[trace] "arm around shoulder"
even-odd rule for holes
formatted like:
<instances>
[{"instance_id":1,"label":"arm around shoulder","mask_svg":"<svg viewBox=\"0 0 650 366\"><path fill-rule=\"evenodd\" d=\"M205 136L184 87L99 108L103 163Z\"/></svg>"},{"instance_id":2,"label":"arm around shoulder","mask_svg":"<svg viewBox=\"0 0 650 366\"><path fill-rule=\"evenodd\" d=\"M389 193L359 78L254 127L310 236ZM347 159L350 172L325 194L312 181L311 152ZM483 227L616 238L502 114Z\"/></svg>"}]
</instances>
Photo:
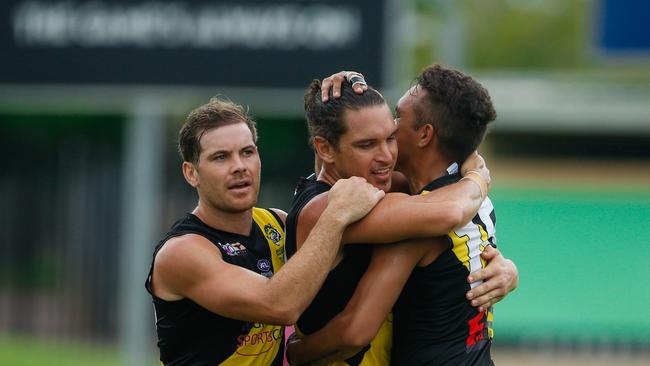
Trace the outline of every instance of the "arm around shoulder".
<instances>
[{"instance_id":1,"label":"arm around shoulder","mask_svg":"<svg viewBox=\"0 0 650 366\"><path fill-rule=\"evenodd\" d=\"M292 324L298 318L299 310L285 304L282 294L274 291L269 279L254 272L224 261L219 251L207 238L194 234L188 234L169 240L157 254L154 265L153 285L155 295L166 300L176 300L182 298L188 298L210 311L229 318L273 324Z\"/></svg>"},{"instance_id":2,"label":"arm around shoulder","mask_svg":"<svg viewBox=\"0 0 650 366\"><path fill-rule=\"evenodd\" d=\"M431 244L425 240L420 240L401 243L389 246L379 246L374 248L371 264L359 283L353 296L346 306L345 309L318 331L290 344L287 353L291 361L299 364L316 360L330 362L344 359L351 356L359 350L369 344L375 337L380 329L415 265L423 256Z\"/></svg>"},{"instance_id":3,"label":"arm around shoulder","mask_svg":"<svg viewBox=\"0 0 650 366\"><path fill-rule=\"evenodd\" d=\"M480 189L475 183L465 180L437 190L425 195L410 196L402 193L389 193L368 215L358 222L352 225L345 231L343 239L345 243L388 243L405 240L411 238L423 238L443 235L448 233L456 227L470 220L477 212L482 201Z\"/></svg>"}]
</instances>

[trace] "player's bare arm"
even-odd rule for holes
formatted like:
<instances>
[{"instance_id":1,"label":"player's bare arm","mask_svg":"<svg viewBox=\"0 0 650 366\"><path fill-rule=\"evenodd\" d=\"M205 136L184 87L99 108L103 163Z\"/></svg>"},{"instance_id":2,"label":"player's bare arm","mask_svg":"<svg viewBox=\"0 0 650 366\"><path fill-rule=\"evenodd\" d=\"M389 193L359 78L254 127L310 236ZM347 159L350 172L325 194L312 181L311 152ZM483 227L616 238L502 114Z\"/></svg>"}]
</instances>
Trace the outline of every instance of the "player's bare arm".
<instances>
[{"instance_id":1,"label":"player's bare arm","mask_svg":"<svg viewBox=\"0 0 650 366\"><path fill-rule=\"evenodd\" d=\"M343 239L344 243L390 243L415 238L435 237L446 234L456 227L469 221L477 212L486 192L474 180L463 179L456 183L436 190L426 195L411 196L400 193L390 193L364 218L346 229ZM328 193L324 192L309 202L301 212L298 220L297 239L298 247L302 243L326 206ZM485 181L489 183L489 172L480 158L471 171L477 171L488 177Z\"/></svg>"},{"instance_id":2,"label":"player's bare arm","mask_svg":"<svg viewBox=\"0 0 650 366\"><path fill-rule=\"evenodd\" d=\"M246 269L226 263L217 248L206 239L198 235L188 234L169 240L156 255L153 277L153 289L156 296L169 301L188 298L210 311L230 318L273 324L293 324L311 301L324 281L338 249L343 231L348 224L362 218L385 194L366 183L364 179L355 177L338 181L332 188L329 198L329 204L305 242L302 250L289 261L271 278L264 277Z\"/></svg>"},{"instance_id":3,"label":"player's bare arm","mask_svg":"<svg viewBox=\"0 0 650 366\"><path fill-rule=\"evenodd\" d=\"M371 262L345 309L318 331L300 339L293 339L289 344L287 353L290 361L299 364L319 360L319 362L331 362L349 357L368 344L376 335L398 297L403 287L416 264L425 265L434 260L446 247L446 242L439 238L410 240L387 246L378 246L374 248Z\"/></svg>"},{"instance_id":4,"label":"player's bare arm","mask_svg":"<svg viewBox=\"0 0 650 366\"><path fill-rule=\"evenodd\" d=\"M318 331L302 338L292 339L287 351L291 361L299 363L310 362L316 360L328 362L345 359L367 345L376 335L382 323L390 311L407 279L415 265L425 266L433 262L447 246L445 239L439 236L438 238L407 241L392 246L378 246L373 249L373 257L370 265L356 289L355 293L345 309ZM506 280L512 276L509 266L512 262L503 258L496 249L488 247L484 258L487 262L487 267L470 275L472 280L491 280L490 293L501 294L490 297L489 302L482 305L480 311L504 298L511 289L512 283ZM470 291L476 294L478 287Z\"/></svg>"}]
</instances>

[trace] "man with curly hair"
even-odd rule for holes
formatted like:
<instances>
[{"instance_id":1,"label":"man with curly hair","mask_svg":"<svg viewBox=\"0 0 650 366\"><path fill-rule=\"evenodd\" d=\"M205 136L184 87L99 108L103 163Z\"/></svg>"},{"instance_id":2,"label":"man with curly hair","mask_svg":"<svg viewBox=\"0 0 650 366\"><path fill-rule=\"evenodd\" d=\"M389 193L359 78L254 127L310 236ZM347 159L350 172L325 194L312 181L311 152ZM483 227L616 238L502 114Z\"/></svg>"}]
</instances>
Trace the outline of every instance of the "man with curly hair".
<instances>
[{"instance_id":1,"label":"man with curly hair","mask_svg":"<svg viewBox=\"0 0 650 366\"><path fill-rule=\"evenodd\" d=\"M491 246L496 246L494 207L487 197L470 223L457 227L444 236L432 238L427 243L376 246L369 266L344 310L318 331L291 343L289 350L292 359L301 362L318 358L328 362L345 359L347 355L369 344L393 307L393 334L391 363L395 365L491 365L492 305L517 286L516 266L510 261L503 265L515 272L510 277L511 283L506 285L493 281L482 281L495 274L485 270L485 258L499 253ZM459 166L481 143L486 133L487 124L497 118L489 94L480 84L464 73L433 64L427 67L419 76L416 83L398 101L396 111L398 156L395 168L406 176L411 194L423 195L460 180ZM334 87L333 97L340 93L339 74L324 80L325 88Z\"/></svg>"}]
</instances>

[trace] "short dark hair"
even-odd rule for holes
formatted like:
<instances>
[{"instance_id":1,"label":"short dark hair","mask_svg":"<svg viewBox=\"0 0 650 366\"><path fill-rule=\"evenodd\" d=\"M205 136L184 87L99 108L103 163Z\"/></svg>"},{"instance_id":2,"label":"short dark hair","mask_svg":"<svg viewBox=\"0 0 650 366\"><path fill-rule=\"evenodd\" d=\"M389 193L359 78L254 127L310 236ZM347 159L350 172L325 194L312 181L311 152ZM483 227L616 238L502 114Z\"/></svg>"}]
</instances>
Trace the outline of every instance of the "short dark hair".
<instances>
[{"instance_id":1,"label":"short dark hair","mask_svg":"<svg viewBox=\"0 0 650 366\"><path fill-rule=\"evenodd\" d=\"M424 69L416 80L419 88L426 91L426 95L421 98L415 109L417 120L416 129L425 124L430 124L434 127L439 140L442 153L448 158L461 163L478 147L485 137L488 123L496 119L496 113L488 92L482 85L467 75L457 70L446 68L437 64L432 64Z\"/></svg>"},{"instance_id":2,"label":"short dark hair","mask_svg":"<svg viewBox=\"0 0 650 366\"><path fill-rule=\"evenodd\" d=\"M227 125L238 123L245 123L251 132L255 143L257 142L257 136L256 123L250 117L247 112L242 106L222 97L217 96L210 99L208 103L202 105L190 112L179 132L178 149L184 162L198 163L201 150L200 140L205 133L209 130Z\"/></svg>"},{"instance_id":3,"label":"short dark hair","mask_svg":"<svg viewBox=\"0 0 650 366\"><path fill-rule=\"evenodd\" d=\"M321 82L318 80L313 80L306 92L304 98L304 105L311 144L315 136L319 136L323 138L336 148L338 147L339 139L346 132L347 127L343 120L345 112L349 110L358 110L365 107L381 105L385 105L386 102L382 95L375 89L369 86L368 89L361 94L356 94L347 80L344 81L341 87L341 94L339 98L333 98L331 91L328 102L322 102L321 95Z\"/></svg>"}]
</instances>

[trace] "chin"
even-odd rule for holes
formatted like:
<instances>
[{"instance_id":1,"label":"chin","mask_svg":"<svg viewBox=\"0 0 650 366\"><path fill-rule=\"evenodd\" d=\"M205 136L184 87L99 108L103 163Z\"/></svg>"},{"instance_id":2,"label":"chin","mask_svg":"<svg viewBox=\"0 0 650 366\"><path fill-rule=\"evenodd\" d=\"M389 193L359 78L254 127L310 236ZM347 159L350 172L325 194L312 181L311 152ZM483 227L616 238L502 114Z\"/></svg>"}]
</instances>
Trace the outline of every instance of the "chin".
<instances>
[{"instance_id":1,"label":"chin","mask_svg":"<svg viewBox=\"0 0 650 366\"><path fill-rule=\"evenodd\" d=\"M232 205L226 208L226 211L233 213L242 213L247 211L253 208L255 204L254 203L249 205L250 204L242 205L244 204L236 205Z\"/></svg>"},{"instance_id":2,"label":"chin","mask_svg":"<svg viewBox=\"0 0 650 366\"><path fill-rule=\"evenodd\" d=\"M374 181L370 182L373 186L386 192L387 192L390 190L391 184L391 180L387 180L389 181Z\"/></svg>"},{"instance_id":3,"label":"chin","mask_svg":"<svg viewBox=\"0 0 650 366\"><path fill-rule=\"evenodd\" d=\"M257 202L257 198L249 198L245 199L239 199L228 202L224 206L224 210L230 212L235 213L239 213L247 211L253 208Z\"/></svg>"}]
</instances>

